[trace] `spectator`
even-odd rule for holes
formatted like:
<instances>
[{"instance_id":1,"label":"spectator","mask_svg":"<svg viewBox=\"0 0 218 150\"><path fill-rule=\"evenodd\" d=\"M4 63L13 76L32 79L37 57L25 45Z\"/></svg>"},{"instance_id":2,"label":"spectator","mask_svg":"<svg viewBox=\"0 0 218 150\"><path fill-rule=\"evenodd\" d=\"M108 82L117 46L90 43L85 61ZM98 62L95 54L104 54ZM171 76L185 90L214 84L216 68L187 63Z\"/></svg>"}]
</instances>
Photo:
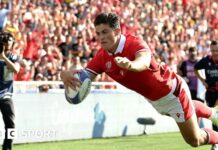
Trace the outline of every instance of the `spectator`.
<instances>
[{"instance_id":1,"label":"spectator","mask_svg":"<svg viewBox=\"0 0 218 150\"><path fill-rule=\"evenodd\" d=\"M0 80L0 108L5 127L5 135L4 140L2 146L2 150L12 150L13 140L7 136L10 134L8 133L9 129L14 129L15 127L15 117L14 106L12 98L13 92L13 81L14 73L18 73L20 68L19 61L19 57L12 53L12 52L14 40L13 36L10 33L2 32L0 34L0 75L1 73Z\"/></svg>"},{"instance_id":2,"label":"spectator","mask_svg":"<svg viewBox=\"0 0 218 150\"><path fill-rule=\"evenodd\" d=\"M195 73L196 75L201 81L205 87L206 89L206 96L205 98L207 103L209 107L213 107L218 106L218 42L216 41L212 41L211 44L211 55L208 55L200 60L200 61L196 63L195 68ZM205 78L197 71L204 68ZM214 144L212 147L212 150L217 150L218 148L218 144ZM213 129L216 131L218 131L218 127L215 125L213 125Z\"/></svg>"},{"instance_id":3,"label":"spectator","mask_svg":"<svg viewBox=\"0 0 218 150\"><path fill-rule=\"evenodd\" d=\"M7 18L8 22L8 25L16 29L16 38L19 38L18 46L20 50L20 56L30 61L33 63L43 61L42 58L44 45L51 45L56 48L59 47L63 59L58 60L56 71L57 73L57 68L70 68L72 55L78 55L81 61L84 58L88 60L94 56L98 47L96 44L95 31L92 23L93 19L99 12L106 11L113 11L122 16L121 25L123 33L133 33L138 36L139 35L146 40L151 49L159 55L160 55L159 59L165 62L166 64L173 63L177 64L185 59L185 53L186 49L195 45L200 56L204 56L208 53L209 47L208 42L211 37L216 37L218 34L218 30L216 26L218 15L217 11L218 7L216 0L204 1L173 0L155 1L146 1L142 2L138 0L124 0L120 1L104 0L86 0L82 1L76 0L71 2L69 1L31 1L23 0L21 1L11 1L13 6L10 10L11 16ZM170 51L173 49L174 58L178 58L175 62L170 59ZM30 77L34 80L34 76ZM49 57L47 54L45 57Z\"/></svg>"},{"instance_id":4,"label":"spectator","mask_svg":"<svg viewBox=\"0 0 218 150\"><path fill-rule=\"evenodd\" d=\"M25 60L20 61L20 70L18 74L17 74L15 79L18 81L30 81L32 77L31 74L31 69L30 64L29 66L27 60L23 59Z\"/></svg>"},{"instance_id":5,"label":"spectator","mask_svg":"<svg viewBox=\"0 0 218 150\"><path fill-rule=\"evenodd\" d=\"M3 30L6 25L9 13L11 10L11 0L9 0L8 3L1 1L0 4L0 31L4 31Z\"/></svg>"},{"instance_id":6,"label":"spectator","mask_svg":"<svg viewBox=\"0 0 218 150\"><path fill-rule=\"evenodd\" d=\"M197 82L197 78L194 72L194 65L197 63L198 59L197 49L194 47L190 47L188 50L188 58L182 62L180 66L178 68L178 74L182 76L183 78L187 83L189 87L191 94L192 99L195 100L204 101L202 100L201 99L197 97L197 90L198 86Z\"/></svg>"}]
</instances>

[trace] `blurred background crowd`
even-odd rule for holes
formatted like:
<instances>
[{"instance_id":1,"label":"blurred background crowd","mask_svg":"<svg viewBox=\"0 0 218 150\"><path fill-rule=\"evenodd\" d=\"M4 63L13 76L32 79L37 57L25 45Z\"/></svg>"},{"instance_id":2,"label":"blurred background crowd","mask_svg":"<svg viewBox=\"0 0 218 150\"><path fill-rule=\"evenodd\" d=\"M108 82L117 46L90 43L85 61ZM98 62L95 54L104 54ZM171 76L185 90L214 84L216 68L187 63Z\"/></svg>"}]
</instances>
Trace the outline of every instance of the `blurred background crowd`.
<instances>
[{"instance_id":1,"label":"blurred background crowd","mask_svg":"<svg viewBox=\"0 0 218 150\"><path fill-rule=\"evenodd\" d=\"M164 62L177 72L177 65L187 57L187 52L190 47L196 47L199 57L202 57L209 53L209 47L210 41L218 37L218 0L64 0L10 0L6 1L2 0L0 7L0 28L13 33L16 38L16 43L13 50L21 59L21 70L16 76L16 81L44 80L60 81L59 72L72 67L79 69L85 66L89 60L94 56L99 47L95 37L95 33L93 20L98 13L103 11L118 13L121 17L121 25L123 34L130 33L139 36L145 40L153 51L156 52L157 59ZM96 79L96 81L112 81L104 74Z\"/></svg>"}]
</instances>

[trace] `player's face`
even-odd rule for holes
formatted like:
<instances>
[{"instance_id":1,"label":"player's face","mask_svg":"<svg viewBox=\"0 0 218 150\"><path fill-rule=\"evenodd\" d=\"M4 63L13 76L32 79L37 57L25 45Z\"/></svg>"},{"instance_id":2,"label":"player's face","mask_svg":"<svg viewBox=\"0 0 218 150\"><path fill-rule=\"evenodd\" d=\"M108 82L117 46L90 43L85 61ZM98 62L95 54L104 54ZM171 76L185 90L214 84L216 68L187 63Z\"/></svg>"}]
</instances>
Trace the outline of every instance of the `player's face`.
<instances>
[{"instance_id":1,"label":"player's face","mask_svg":"<svg viewBox=\"0 0 218 150\"><path fill-rule=\"evenodd\" d=\"M97 38L100 43L102 48L112 53L115 52L116 49L118 45L118 41L120 36L119 29L115 29L115 30L111 28L110 27L109 25L105 24L100 24L95 27L96 29L96 34Z\"/></svg>"},{"instance_id":2,"label":"player's face","mask_svg":"<svg viewBox=\"0 0 218 150\"><path fill-rule=\"evenodd\" d=\"M189 51L189 55L190 59L196 59L197 57L197 51L195 50L193 51Z\"/></svg>"},{"instance_id":3,"label":"player's face","mask_svg":"<svg viewBox=\"0 0 218 150\"><path fill-rule=\"evenodd\" d=\"M6 43L5 44L5 51L8 51L12 49L13 47L13 42L15 41L11 40Z\"/></svg>"},{"instance_id":4,"label":"player's face","mask_svg":"<svg viewBox=\"0 0 218 150\"><path fill-rule=\"evenodd\" d=\"M218 60L218 44L214 45L211 45L211 52L213 57L217 62Z\"/></svg>"}]
</instances>

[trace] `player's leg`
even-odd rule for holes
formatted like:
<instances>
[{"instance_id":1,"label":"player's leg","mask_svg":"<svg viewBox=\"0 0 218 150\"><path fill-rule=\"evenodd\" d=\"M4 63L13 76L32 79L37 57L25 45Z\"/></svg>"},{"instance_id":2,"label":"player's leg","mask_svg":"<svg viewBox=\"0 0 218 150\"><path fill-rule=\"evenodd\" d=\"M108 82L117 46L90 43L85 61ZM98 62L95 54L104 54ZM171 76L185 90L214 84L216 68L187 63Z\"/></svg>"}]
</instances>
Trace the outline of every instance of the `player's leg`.
<instances>
[{"instance_id":1,"label":"player's leg","mask_svg":"<svg viewBox=\"0 0 218 150\"><path fill-rule=\"evenodd\" d=\"M197 114L198 123L200 126L200 122L201 118L209 118L210 117L212 113L212 109L211 109L203 103L201 101L193 99L193 103L195 108L196 116Z\"/></svg>"},{"instance_id":2,"label":"player's leg","mask_svg":"<svg viewBox=\"0 0 218 150\"><path fill-rule=\"evenodd\" d=\"M204 103L204 101L202 99L198 98L197 93L197 89L190 89L191 96L192 100L194 100L198 101L202 103ZM202 117L198 117L198 116L197 114L197 118L199 126L201 127L205 126L202 124Z\"/></svg>"},{"instance_id":3,"label":"player's leg","mask_svg":"<svg viewBox=\"0 0 218 150\"><path fill-rule=\"evenodd\" d=\"M213 128L215 131L218 131L218 119L215 119L218 118L218 98L216 99L216 102L215 102L215 107L214 107L216 111L213 116L214 116L213 120L212 120L213 121ZM218 96L217 96L218 97ZM214 120L214 121L213 120Z\"/></svg>"},{"instance_id":4,"label":"player's leg","mask_svg":"<svg viewBox=\"0 0 218 150\"><path fill-rule=\"evenodd\" d=\"M192 105L194 106L197 117L197 118L202 117L200 118L205 118L210 119L217 127L218 125L218 108L210 108L215 106L216 101L217 97L216 98L213 96L218 96L216 95L218 94L212 95L214 94L209 94L209 93L207 90L206 94L206 98L208 105L208 106L204 104L197 100L192 100L192 103L194 104L189 104L191 99L191 94L187 84L186 83L181 77L177 76L177 82L176 84L177 88L174 94L179 100L182 106L183 105L183 110L187 110L188 106L187 104ZM208 94L209 95L211 96L209 98ZM189 107L191 107L190 105Z\"/></svg>"},{"instance_id":5,"label":"player's leg","mask_svg":"<svg viewBox=\"0 0 218 150\"><path fill-rule=\"evenodd\" d=\"M194 104L191 98L190 92L187 85L183 79L179 78L178 78L177 82L174 86L174 88L176 84L176 88L175 90L164 97L156 101L149 101L152 105L159 113L163 114L167 114L174 118L178 125L182 135L187 143L194 147L195 147L206 144L217 144L218 142L218 132L216 132L211 129L200 129L197 121L197 117L195 111L196 107L199 109L201 109L197 107L202 107L205 109L199 110L199 115L200 114L206 118L210 117L212 114L212 109L208 107L200 102L202 105L197 106L199 105L194 106Z\"/></svg>"},{"instance_id":6,"label":"player's leg","mask_svg":"<svg viewBox=\"0 0 218 150\"><path fill-rule=\"evenodd\" d=\"M15 119L14 108L13 101L10 99L5 99L7 100L2 100L1 104L1 108L3 119L5 126L6 133L5 134L5 138L2 146L3 148L3 150L11 150L12 148L12 139L8 139L7 135L8 133L8 129L10 129L15 128L14 117Z\"/></svg>"},{"instance_id":7,"label":"player's leg","mask_svg":"<svg viewBox=\"0 0 218 150\"><path fill-rule=\"evenodd\" d=\"M216 132L211 129L200 129L197 121L197 117L195 112L195 108L193 106L193 101L190 99L189 92L184 89L182 89L182 91L176 100L180 102L180 105L177 105L176 108L173 109L169 113L176 121L183 137L187 143L194 147L195 147L206 144L218 144L218 132ZM210 108L205 105L204 105L207 112L209 117L211 114L211 108ZM183 110L180 113L178 110L179 117L178 116L175 112L176 109L179 110ZM204 113L202 112L201 112L202 114ZM200 101L199 104L201 103Z\"/></svg>"},{"instance_id":8,"label":"player's leg","mask_svg":"<svg viewBox=\"0 0 218 150\"><path fill-rule=\"evenodd\" d=\"M213 144L211 150L218 150L218 144ZM218 131L218 125L213 125L213 130ZM215 103L215 107L217 110L218 112L218 98ZM218 117L218 113L217 111L217 115Z\"/></svg>"},{"instance_id":9,"label":"player's leg","mask_svg":"<svg viewBox=\"0 0 218 150\"><path fill-rule=\"evenodd\" d=\"M218 131L218 107L216 107L213 106L216 106L216 101L217 103L216 99L215 94L212 94L209 92L206 93L206 98L208 106L197 101L193 101L194 107L195 105L195 110L197 117L199 117L206 118L211 120L213 124L213 129L214 131ZM213 109L210 107L214 107Z\"/></svg>"},{"instance_id":10,"label":"player's leg","mask_svg":"<svg viewBox=\"0 0 218 150\"><path fill-rule=\"evenodd\" d=\"M218 132L216 132L211 129L200 129L197 121L197 117L195 113L195 109L193 105L193 103L188 93L186 93L184 89L182 89L180 94L177 96L170 94L167 96L157 101L150 101L150 102L157 111L162 114L167 114L174 118L178 125L182 135L187 143L194 147L195 147L206 144L217 144L218 142Z\"/></svg>"},{"instance_id":11,"label":"player's leg","mask_svg":"<svg viewBox=\"0 0 218 150\"><path fill-rule=\"evenodd\" d=\"M200 129L198 124L196 115L194 114L186 121L181 123L177 123L181 133L186 142L192 146L195 147L209 143L208 142L208 137L207 133L203 130Z\"/></svg>"},{"instance_id":12,"label":"player's leg","mask_svg":"<svg viewBox=\"0 0 218 150\"><path fill-rule=\"evenodd\" d=\"M181 132L186 142L192 146L195 147L206 144L218 144L218 132L216 132L211 129L200 129L197 120L196 112L196 108L199 112L197 113L202 115L199 117L203 117L207 118L213 116L213 110L200 102L195 101L197 102L191 100L191 97L190 92L186 83L181 79L181 84L178 85L178 91L173 92L177 98L175 100L174 104L175 104L176 100L179 104L177 105L173 105L177 107L174 107L169 113L176 121ZM177 113L175 113L176 111L177 109ZM177 114L179 114L179 118L178 116Z\"/></svg>"},{"instance_id":13,"label":"player's leg","mask_svg":"<svg viewBox=\"0 0 218 150\"><path fill-rule=\"evenodd\" d=\"M216 108L211 108L204 104L198 101L193 100L193 105L194 103L195 110L197 117L205 118L210 119L213 123L213 124L217 125L216 124L218 125L218 108L214 107Z\"/></svg>"},{"instance_id":14,"label":"player's leg","mask_svg":"<svg viewBox=\"0 0 218 150\"><path fill-rule=\"evenodd\" d=\"M217 112L216 113L212 113L215 115L212 115L218 118L218 107L217 109L216 107L218 103L218 94L215 92L207 91L205 97L207 104L209 107L215 107L217 110ZM213 124L212 126L214 131L218 131L218 120L215 119L217 118L211 118L211 121L212 119ZM216 144L212 145L212 146L211 150L218 150L218 144Z\"/></svg>"},{"instance_id":15,"label":"player's leg","mask_svg":"<svg viewBox=\"0 0 218 150\"><path fill-rule=\"evenodd\" d=\"M178 101L179 105L175 105L176 107L172 109L169 113L175 120L177 123L181 133L185 141L189 144L194 147L197 147L201 145L210 144L218 142L218 133L215 132L211 130L206 130L200 129L197 121L197 117L195 113L195 109L193 105L193 102L190 97L189 93L190 92L185 90L187 89L181 89L182 92L181 92L175 100L176 101ZM178 111L176 115L175 113L176 111L174 110L180 110L182 111ZM211 137L213 140L217 139L217 141L211 141ZM214 135L215 133L215 137Z\"/></svg>"},{"instance_id":16,"label":"player's leg","mask_svg":"<svg viewBox=\"0 0 218 150\"><path fill-rule=\"evenodd\" d=\"M200 129L197 123L197 119L195 114L193 114L188 120L182 123L177 123L181 133L186 142L192 146L195 147L202 145L209 144L218 144L218 132L216 132L211 129Z\"/></svg>"}]
</instances>

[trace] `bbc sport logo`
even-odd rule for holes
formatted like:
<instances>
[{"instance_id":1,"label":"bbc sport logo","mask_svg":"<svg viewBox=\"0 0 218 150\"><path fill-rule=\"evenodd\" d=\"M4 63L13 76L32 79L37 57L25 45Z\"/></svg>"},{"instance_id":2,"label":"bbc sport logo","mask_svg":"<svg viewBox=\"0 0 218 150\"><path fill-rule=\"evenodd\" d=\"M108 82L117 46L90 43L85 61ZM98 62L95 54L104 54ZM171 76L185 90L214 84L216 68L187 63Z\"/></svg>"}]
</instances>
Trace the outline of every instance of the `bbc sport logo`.
<instances>
[{"instance_id":1,"label":"bbc sport logo","mask_svg":"<svg viewBox=\"0 0 218 150\"><path fill-rule=\"evenodd\" d=\"M39 138L37 139L46 138L52 138L56 137L57 133L57 131L53 130L25 130L18 132L18 137L31 138Z\"/></svg>"},{"instance_id":2,"label":"bbc sport logo","mask_svg":"<svg viewBox=\"0 0 218 150\"><path fill-rule=\"evenodd\" d=\"M7 134L7 138L10 139L16 139L17 135L17 133L16 129L10 128L9 127Z\"/></svg>"},{"instance_id":3,"label":"bbc sport logo","mask_svg":"<svg viewBox=\"0 0 218 150\"><path fill-rule=\"evenodd\" d=\"M8 128L7 130L7 134L5 135L5 130L0 130L0 139L4 139L5 137L6 136L7 136L7 139L16 139L17 137L17 133L16 129L12 128Z\"/></svg>"},{"instance_id":4,"label":"bbc sport logo","mask_svg":"<svg viewBox=\"0 0 218 150\"><path fill-rule=\"evenodd\" d=\"M7 131L7 135L6 135L5 134L5 130L0 130L0 139L5 139L5 135L9 139L14 139L12 140L19 138L19 137L26 138L51 138L56 137L57 131L53 130L29 130L17 131L16 129L10 128Z\"/></svg>"}]
</instances>

